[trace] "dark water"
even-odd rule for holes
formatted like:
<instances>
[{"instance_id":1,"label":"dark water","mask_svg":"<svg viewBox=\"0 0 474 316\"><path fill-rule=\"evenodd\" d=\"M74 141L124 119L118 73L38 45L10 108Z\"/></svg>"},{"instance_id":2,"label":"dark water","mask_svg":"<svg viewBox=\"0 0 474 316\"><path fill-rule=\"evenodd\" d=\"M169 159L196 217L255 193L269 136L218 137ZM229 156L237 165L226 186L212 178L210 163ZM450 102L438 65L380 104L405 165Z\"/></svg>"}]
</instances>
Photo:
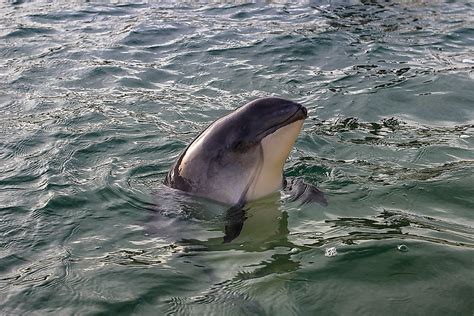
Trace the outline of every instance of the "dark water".
<instances>
[{"instance_id":1,"label":"dark water","mask_svg":"<svg viewBox=\"0 0 474 316\"><path fill-rule=\"evenodd\" d=\"M325 1L300 4L178 5L156 2L152 4L25 3L9 2L0 4L0 308L1 314L89 314L342 315L471 315L474 311L474 18L472 1ZM306 205L301 207L274 196L252 204L242 234L231 244L223 244L222 206L174 195L160 184L173 161L198 132L214 120L255 97L276 95L303 103L311 112L284 172L316 184L325 192L330 206ZM326 248L337 247L337 256L325 257Z\"/></svg>"}]
</instances>

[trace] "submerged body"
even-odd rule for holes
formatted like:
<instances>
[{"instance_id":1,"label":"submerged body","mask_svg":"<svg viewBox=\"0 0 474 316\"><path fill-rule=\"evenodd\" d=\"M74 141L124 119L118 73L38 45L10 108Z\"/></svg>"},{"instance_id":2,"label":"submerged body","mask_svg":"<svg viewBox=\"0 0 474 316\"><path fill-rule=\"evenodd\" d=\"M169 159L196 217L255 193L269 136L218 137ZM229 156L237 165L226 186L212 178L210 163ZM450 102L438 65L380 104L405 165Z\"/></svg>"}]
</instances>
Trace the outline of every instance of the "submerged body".
<instances>
[{"instance_id":1,"label":"submerged body","mask_svg":"<svg viewBox=\"0 0 474 316\"><path fill-rule=\"evenodd\" d=\"M213 123L198 136L184 151L175 163L165 179L165 184L171 187L230 205L243 205L247 202L261 198L282 189L283 183L283 166L293 146L307 116L307 111L302 105L288 100L273 97L254 100Z\"/></svg>"}]
</instances>

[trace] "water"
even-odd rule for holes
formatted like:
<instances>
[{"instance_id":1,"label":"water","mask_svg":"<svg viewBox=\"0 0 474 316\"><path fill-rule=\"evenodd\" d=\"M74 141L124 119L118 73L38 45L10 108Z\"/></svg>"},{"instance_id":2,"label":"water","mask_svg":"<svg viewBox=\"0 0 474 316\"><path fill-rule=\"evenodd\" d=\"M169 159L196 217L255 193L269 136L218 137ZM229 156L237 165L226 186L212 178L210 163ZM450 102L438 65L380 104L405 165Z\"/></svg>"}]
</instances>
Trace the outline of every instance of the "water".
<instances>
[{"instance_id":1,"label":"water","mask_svg":"<svg viewBox=\"0 0 474 316\"><path fill-rule=\"evenodd\" d=\"M1 314L86 314L347 315L472 315L474 308L474 101L473 6L470 1L340 1L293 4L194 5L165 3L140 4L9 2L0 4L0 292ZM161 183L172 162L197 133L214 120L254 98L273 94L303 103L311 113L286 166L285 175L304 178L325 192L329 207L313 204L300 206L276 195L249 205L249 217L240 236L230 244L223 244L222 206L170 193Z\"/></svg>"}]
</instances>

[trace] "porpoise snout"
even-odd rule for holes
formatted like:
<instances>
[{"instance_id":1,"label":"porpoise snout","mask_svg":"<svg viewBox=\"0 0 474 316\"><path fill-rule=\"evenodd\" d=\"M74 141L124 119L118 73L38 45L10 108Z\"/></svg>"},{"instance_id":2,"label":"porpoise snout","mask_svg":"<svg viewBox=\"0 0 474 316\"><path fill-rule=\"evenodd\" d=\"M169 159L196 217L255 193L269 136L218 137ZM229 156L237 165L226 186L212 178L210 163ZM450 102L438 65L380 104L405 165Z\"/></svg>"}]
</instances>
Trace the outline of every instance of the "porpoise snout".
<instances>
[{"instance_id":1,"label":"porpoise snout","mask_svg":"<svg viewBox=\"0 0 474 316\"><path fill-rule=\"evenodd\" d=\"M308 116L308 112L306 108L302 105L300 105L300 109L303 113L305 118L309 117Z\"/></svg>"}]
</instances>

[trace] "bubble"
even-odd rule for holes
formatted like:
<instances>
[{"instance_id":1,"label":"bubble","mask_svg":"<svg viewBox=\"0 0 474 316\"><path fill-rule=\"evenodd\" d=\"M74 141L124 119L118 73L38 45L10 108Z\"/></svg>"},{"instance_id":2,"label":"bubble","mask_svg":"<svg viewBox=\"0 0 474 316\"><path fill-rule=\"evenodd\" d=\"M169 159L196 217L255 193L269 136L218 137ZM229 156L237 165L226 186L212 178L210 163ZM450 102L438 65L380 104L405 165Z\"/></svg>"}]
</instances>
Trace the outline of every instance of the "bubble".
<instances>
[{"instance_id":1,"label":"bubble","mask_svg":"<svg viewBox=\"0 0 474 316\"><path fill-rule=\"evenodd\" d=\"M325 256L328 257L333 257L337 255L337 251L336 247L329 247L331 248L326 248L325 251Z\"/></svg>"},{"instance_id":2,"label":"bubble","mask_svg":"<svg viewBox=\"0 0 474 316\"><path fill-rule=\"evenodd\" d=\"M402 252L406 252L408 251L408 247L406 245L402 244L398 245L397 244L397 249Z\"/></svg>"}]
</instances>

